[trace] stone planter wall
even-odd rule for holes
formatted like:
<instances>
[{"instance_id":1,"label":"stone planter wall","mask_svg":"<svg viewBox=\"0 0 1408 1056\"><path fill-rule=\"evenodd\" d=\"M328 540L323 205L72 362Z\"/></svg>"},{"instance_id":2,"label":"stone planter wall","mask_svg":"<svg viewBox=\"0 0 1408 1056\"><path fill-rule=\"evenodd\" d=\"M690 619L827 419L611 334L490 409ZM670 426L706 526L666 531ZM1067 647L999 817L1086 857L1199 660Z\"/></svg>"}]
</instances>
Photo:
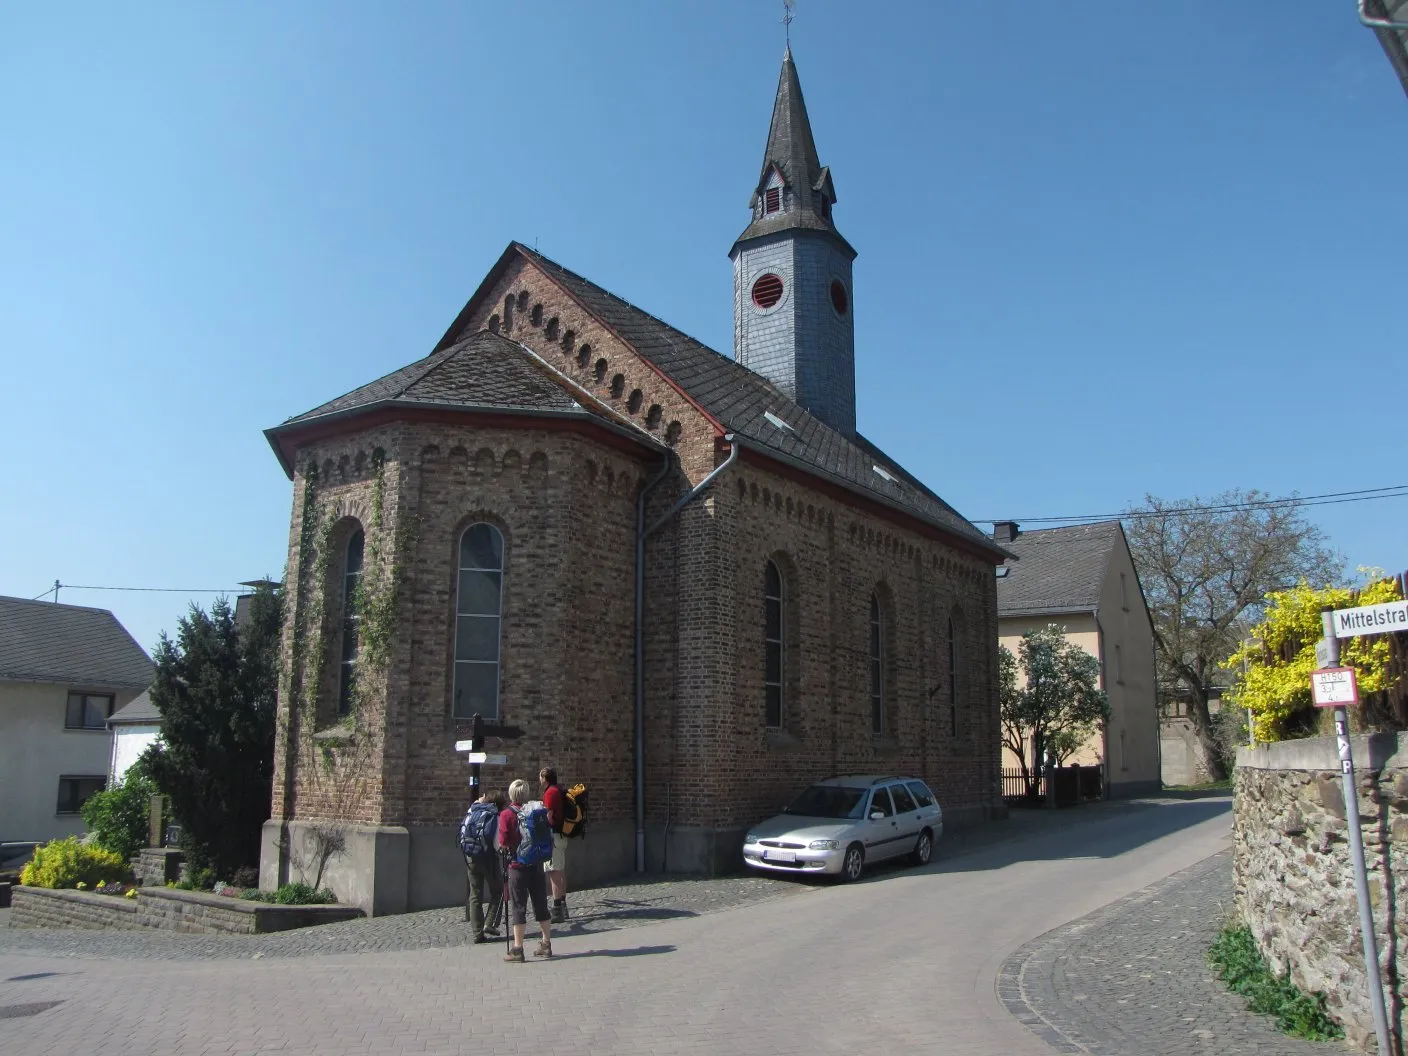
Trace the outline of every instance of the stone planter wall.
<instances>
[{"instance_id":1,"label":"stone planter wall","mask_svg":"<svg viewBox=\"0 0 1408 1056\"><path fill-rule=\"evenodd\" d=\"M1347 833L1341 775L1334 738L1317 738L1239 749L1234 787L1234 876L1237 910L1275 971L1287 971L1303 990L1325 992L1329 1008L1353 1044L1370 1052L1376 1049ZM1399 960L1408 971L1408 752L1408 733L1400 750L1398 734L1353 737L1361 825L1391 1027L1399 1037L1405 986L1398 976Z\"/></svg>"},{"instance_id":2,"label":"stone planter wall","mask_svg":"<svg viewBox=\"0 0 1408 1056\"><path fill-rule=\"evenodd\" d=\"M190 933L217 934L261 934L362 917L360 908L343 905L311 906L279 906L206 893L160 888L140 889L136 899L69 890L53 890L21 886L14 888L11 927L50 927L91 930L152 928Z\"/></svg>"},{"instance_id":3,"label":"stone planter wall","mask_svg":"<svg viewBox=\"0 0 1408 1056\"><path fill-rule=\"evenodd\" d=\"M92 930L128 930L139 928L137 900L73 890L51 890L20 885L13 888L10 924L14 927L41 927Z\"/></svg>"},{"instance_id":4,"label":"stone planter wall","mask_svg":"<svg viewBox=\"0 0 1408 1056\"><path fill-rule=\"evenodd\" d=\"M168 882L176 882L180 877L181 866L184 860L183 852L173 848L144 848L132 862L132 870L139 884L149 887L163 886Z\"/></svg>"}]
</instances>

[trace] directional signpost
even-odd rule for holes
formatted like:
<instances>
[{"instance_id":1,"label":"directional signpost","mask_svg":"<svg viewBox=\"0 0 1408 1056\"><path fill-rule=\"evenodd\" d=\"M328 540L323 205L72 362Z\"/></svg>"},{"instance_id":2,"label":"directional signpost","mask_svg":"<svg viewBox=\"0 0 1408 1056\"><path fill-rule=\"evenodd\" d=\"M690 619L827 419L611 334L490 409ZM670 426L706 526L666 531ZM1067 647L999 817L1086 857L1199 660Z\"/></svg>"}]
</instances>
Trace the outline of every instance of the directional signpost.
<instances>
[{"instance_id":1,"label":"directional signpost","mask_svg":"<svg viewBox=\"0 0 1408 1056\"><path fill-rule=\"evenodd\" d=\"M480 768L484 765L508 765L509 757L505 754L484 752L484 725L481 717L477 714L473 716L470 739L455 742L455 751L465 755L470 767L469 783L473 800L477 799L481 793L480 780Z\"/></svg>"},{"instance_id":2,"label":"directional signpost","mask_svg":"<svg viewBox=\"0 0 1408 1056\"><path fill-rule=\"evenodd\" d=\"M1346 705L1359 703L1354 668L1339 666L1339 638L1408 629L1408 602L1400 602L1341 610L1322 610L1323 639L1317 644L1316 653L1320 669L1312 673L1312 694L1316 707L1333 707L1347 825L1359 910L1369 995L1374 1018L1379 1054L1391 1053L1388 1025L1378 958L1376 936L1369 894Z\"/></svg>"}]
</instances>

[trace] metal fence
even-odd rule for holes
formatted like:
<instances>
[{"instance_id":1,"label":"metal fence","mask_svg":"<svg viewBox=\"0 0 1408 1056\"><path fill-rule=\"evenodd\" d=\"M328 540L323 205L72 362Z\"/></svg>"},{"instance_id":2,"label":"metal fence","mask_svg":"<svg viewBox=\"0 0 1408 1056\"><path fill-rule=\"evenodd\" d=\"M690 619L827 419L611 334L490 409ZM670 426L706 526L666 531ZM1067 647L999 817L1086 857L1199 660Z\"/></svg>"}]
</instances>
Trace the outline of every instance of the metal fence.
<instances>
[{"instance_id":1,"label":"metal fence","mask_svg":"<svg viewBox=\"0 0 1408 1056\"><path fill-rule=\"evenodd\" d=\"M1010 804L1033 803L1045 804L1053 781L1057 806L1071 805L1087 800L1100 799L1103 795L1103 766L1071 766L1056 768L1044 773L1025 776L1020 768L1003 768L1002 773L1003 798Z\"/></svg>"}]
</instances>

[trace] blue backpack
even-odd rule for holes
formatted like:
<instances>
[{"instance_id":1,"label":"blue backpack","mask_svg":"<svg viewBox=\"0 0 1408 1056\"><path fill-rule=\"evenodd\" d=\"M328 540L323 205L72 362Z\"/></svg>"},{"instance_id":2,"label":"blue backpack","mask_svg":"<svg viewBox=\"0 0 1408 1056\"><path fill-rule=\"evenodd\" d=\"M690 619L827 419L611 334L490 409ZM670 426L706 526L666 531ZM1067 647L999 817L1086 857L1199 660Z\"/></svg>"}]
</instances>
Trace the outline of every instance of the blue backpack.
<instances>
[{"instance_id":1,"label":"blue backpack","mask_svg":"<svg viewBox=\"0 0 1408 1056\"><path fill-rule=\"evenodd\" d=\"M470 858L492 856L495 852L495 834L498 815L497 808L491 803L476 803L472 804L461 825L459 841L462 852Z\"/></svg>"},{"instance_id":2,"label":"blue backpack","mask_svg":"<svg viewBox=\"0 0 1408 1056\"><path fill-rule=\"evenodd\" d=\"M518 865L526 867L536 866L551 859L553 849L553 836L547 810L542 801L532 801L517 809L517 813L520 841L514 858Z\"/></svg>"}]
</instances>

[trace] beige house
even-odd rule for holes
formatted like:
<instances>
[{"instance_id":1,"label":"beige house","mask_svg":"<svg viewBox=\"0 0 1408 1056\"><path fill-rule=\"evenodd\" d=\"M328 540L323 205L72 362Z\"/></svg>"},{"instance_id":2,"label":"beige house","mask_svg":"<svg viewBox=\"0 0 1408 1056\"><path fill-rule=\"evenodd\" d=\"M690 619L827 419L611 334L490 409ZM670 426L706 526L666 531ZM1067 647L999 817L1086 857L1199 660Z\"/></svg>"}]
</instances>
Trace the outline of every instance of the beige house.
<instances>
[{"instance_id":1,"label":"beige house","mask_svg":"<svg viewBox=\"0 0 1408 1056\"><path fill-rule=\"evenodd\" d=\"M98 609L0 596L0 843L45 841L83 833L84 824L79 811L86 798L107 785L113 741L107 720L151 685L155 669L146 654L110 612Z\"/></svg>"},{"instance_id":2,"label":"beige house","mask_svg":"<svg viewBox=\"0 0 1408 1056\"><path fill-rule=\"evenodd\" d=\"M1020 559L1007 565L998 581L999 642L1016 654L1021 635L1053 623L1061 628L1066 638L1100 660L1101 682L1113 708L1110 720L1068 763L1106 764L1107 794L1115 797L1145 794L1161 788L1159 720L1155 689L1153 628L1121 523L1114 520L1095 524L1021 532L1016 522L996 522L993 538ZM1004 748L1004 767L1018 767L1018 761Z\"/></svg>"}]
</instances>

